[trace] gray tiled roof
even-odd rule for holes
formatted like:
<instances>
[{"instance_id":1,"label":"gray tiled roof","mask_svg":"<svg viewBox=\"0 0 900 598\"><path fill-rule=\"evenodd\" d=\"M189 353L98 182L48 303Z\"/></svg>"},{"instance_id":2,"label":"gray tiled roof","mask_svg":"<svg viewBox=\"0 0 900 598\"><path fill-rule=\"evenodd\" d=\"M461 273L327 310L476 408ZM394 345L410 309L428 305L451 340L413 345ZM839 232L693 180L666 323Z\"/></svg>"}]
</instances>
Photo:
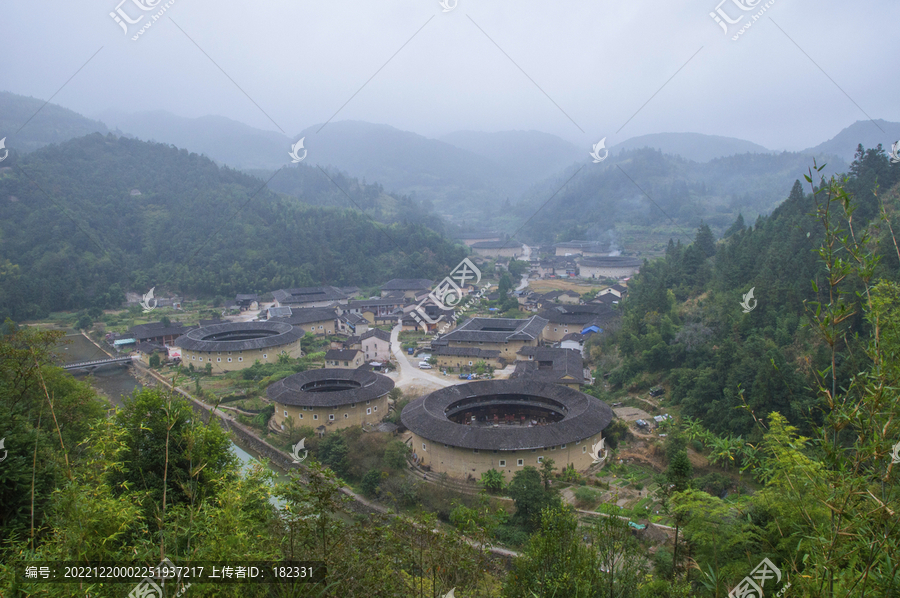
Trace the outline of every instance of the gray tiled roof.
<instances>
[{"instance_id":1,"label":"gray tiled roof","mask_svg":"<svg viewBox=\"0 0 900 598\"><path fill-rule=\"evenodd\" d=\"M182 335L194 328L192 327L185 327L181 322L173 322L170 326L166 326L160 322L151 322L151 323L136 325L131 328L128 335L138 341L145 339L166 336L175 336Z\"/></svg>"},{"instance_id":2,"label":"gray tiled roof","mask_svg":"<svg viewBox=\"0 0 900 598\"><path fill-rule=\"evenodd\" d=\"M579 332L574 332L566 335L560 340L565 341L573 341L581 343L585 342L584 341L584 336Z\"/></svg>"},{"instance_id":3,"label":"gray tiled roof","mask_svg":"<svg viewBox=\"0 0 900 598\"><path fill-rule=\"evenodd\" d=\"M321 287L306 287L287 289L280 289L273 292L273 296L275 300L282 304L299 304L326 301L336 301L348 299L348 295L335 286L323 286Z\"/></svg>"},{"instance_id":4,"label":"gray tiled roof","mask_svg":"<svg viewBox=\"0 0 900 598\"><path fill-rule=\"evenodd\" d=\"M362 309L366 307L393 306L401 306L405 304L405 299L398 297L391 298L390 296L385 298L380 298L352 301L349 302L346 307L348 309Z\"/></svg>"},{"instance_id":5,"label":"gray tiled roof","mask_svg":"<svg viewBox=\"0 0 900 598\"><path fill-rule=\"evenodd\" d=\"M230 322L195 329L176 339L173 344L186 350L203 351L229 351L252 350L279 346L291 343L303 337L305 330L287 323L271 321L264 322Z\"/></svg>"},{"instance_id":6,"label":"gray tiled roof","mask_svg":"<svg viewBox=\"0 0 900 598\"><path fill-rule=\"evenodd\" d=\"M359 340L361 341L366 340L373 337L385 341L390 342L391 334L386 331L378 329L371 329L360 335Z\"/></svg>"},{"instance_id":7,"label":"gray tiled roof","mask_svg":"<svg viewBox=\"0 0 900 598\"><path fill-rule=\"evenodd\" d=\"M607 427L615 415L609 406L593 397L561 385L524 379L479 381L446 387L409 403L401 414L402 423L415 434L432 441L467 449L494 450L517 450L534 449L576 442L593 436ZM530 396L545 404L549 402L565 413L562 420L553 424L531 427L509 426L491 427L469 426L455 423L447 418L445 413L455 403L462 400L483 397L486 401L493 397L508 397L513 400L526 399Z\"/></svg>"},{"instance_id":8,"label":"gray tiled roof","mask_svg":"<svg viewBox=\"0 0 900 598\"><path fill-rule=\"evenodd\" d=\"M534 360L526 361L517 361L515 369L509 379L525 378L560 383L562 378L568 376L572 378L561 383L584 383L582 354L578 350L537 347L527 347L528 351L520 350L519 354L530 354Z\"/></svg>"},{"instance_id":9,"label":"gray tiled roof","mask_svg":"<svg viewBox=\"0 0 900 598\"><path fill-rule=\"evenodd\" d=\"M296 325L300 325L322 321L332 321L337 320L337 313L331 308L326 308L292 308L291 315L287 317L276 317L271 319L271 321L281 321Z\"/></svg>"},{"instance_id":10,"label":"gray tiled roof","mask_svg":"<svg viewBox=\"0 0 900 598\"><path fill-rule=\"evenodd\" d=\"M611 256L607 257L587 258L580 262L580 266L597 267L638 267L642 265L642 260L637 258L621 256Z\"/></svg>"},{"instance_id":11,"label":"gray tiled roof","mask_svg":"<svg viewBox=\"0 0 900 598\"><path fill-rule=\"evenodd\" d=\"M292 314L292 308L289 306L283 306L279 307L269 307L267 311L268 318L289 318Z\"/></svg>"},{"instance_id":12,"label":"gray tiled roof","mask_svg":"<svg viewBox=\"0 0 900 598\"><path fill-rule=\"evenodd\" d=\"M541 311L539 315L551 323L556 324L567 324L587 326L596 323L601 323L617 316L617 312L605 304L589 304L585 305L557 305L545 310Z\"/></svg>"},{"instance_id":13,"label":"gray tiled roof","mask_svg":"<svg viewBox=\"0 0 900 598\"><path fill-rule=\"evenodd\" d=\"M524 244L514 239L510 239L505 241L483 241L475 243L471 246L474 249L493 249L516 248L521 248Z\"/></svg>"},{"instance_id":14,"label":"gray tiled roof","mask_svg":"<svg viewBox=\"0 0 900 598\"><path fill-rule=\"evenodd\" d=\"M370 371L355 369L323 368L299 373L275 382L266 389L268 398L283 405L327 407L345 405L376 399L385 395L393 389L394 383L390 378ZM358 386L352 389L327 392L313 392L301 390L306 386L329 381L345 381Z\"/></svg>"},{"instance_id":15,"label":"gray tiled roof","mask_svg":"<svg viewBox=\"0 0 900 598\"><path fill-rule=\"evenodd\" d=\"M450 342L487 342L502 343L515 340L523 340L527 341L538 339L544 327L547 323L547 319L537 316L522 320L509 318L471 318L456 329L441 337L441 344L446 344Z\"/></svg>"},{"instance_id":16,"label":"gray tiled roof","mask_svg":"<svg viewBox=\"0 0 900 598\"><path fill-rule=\"evenodd\" d=\"M436 356L447 356L470 357L475 357L485 359L494 359L500 356L500 350L488 350L475 347L457 347L439 346L432 349L432 354Z\"/></svg>"}]
</instances>

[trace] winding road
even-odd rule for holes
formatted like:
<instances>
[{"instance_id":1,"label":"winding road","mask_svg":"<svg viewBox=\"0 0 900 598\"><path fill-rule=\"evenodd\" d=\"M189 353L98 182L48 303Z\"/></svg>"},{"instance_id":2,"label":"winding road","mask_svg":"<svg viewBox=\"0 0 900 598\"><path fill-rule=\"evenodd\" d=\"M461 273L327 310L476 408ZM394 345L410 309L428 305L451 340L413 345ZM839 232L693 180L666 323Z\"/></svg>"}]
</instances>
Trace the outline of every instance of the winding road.
<instances>
[{"instance_id":1,"label":"winding road","mask_svg":"<svg viewBox=\"0 0 900 598\"><path fill-rule=\"evenodd\" d=\"M403 352L399 339L399 334L402 329L402 325L398 323L392 330L391 335L391 351L395 358L399 369L399 376L395 381L396 387L419 385L429 385L441 388L449 386L456 382L430 373L431 370L421 370L411 364Z\"/></svg>"}]
</instances>

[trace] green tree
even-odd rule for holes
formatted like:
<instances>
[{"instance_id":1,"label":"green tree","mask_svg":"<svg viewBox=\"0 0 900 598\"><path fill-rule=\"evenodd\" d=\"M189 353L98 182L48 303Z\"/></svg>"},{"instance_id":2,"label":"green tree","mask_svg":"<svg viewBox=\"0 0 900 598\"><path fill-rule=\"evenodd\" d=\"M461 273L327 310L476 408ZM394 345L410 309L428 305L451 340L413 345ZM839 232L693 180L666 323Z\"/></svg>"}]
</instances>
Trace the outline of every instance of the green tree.
<instances>
[{"instance_id":1,"label":"green tree","mask_svg":"<svg viewBox=\"0 0 900 598\"><path fill-rule=\"evenodd\" d=\"M322 464L327 466L339 476L344 477L348 474L350 466L349 453L349 449L346 441L342 435L338 432L333 432L325 435L318 448L318 459Z\"/></svg>"},{"instance_id":2,"label":"green tree","mask_svg":"<svg viewBox=\"0 0 900 598\"><path fill-rule=\"evenodd\" d=\"M123 401L123 408L115 414L116 424L124 431L122 452L118 457L130 467L109 471L108 480L116 495L140 491L147 493L151 500L144 505L158 521L167 508L185 502L195 502L215 493L217 485L223 478L235 473L237 459L230 449L230 441L214 417L207 426L192 416L192 409L185 399L156 388L145 388Z\"/></svg>"},{"instance_id":3,"label":"green tree","mask_svg":"<svg viewBox=\"0 0 900 598\"><path fill-rule=\"evenodd\" d=\"M361 481L361 487L363 494L370 498L375 496L377 493L378 487L382 479L382 472L375 470L369 470L363 477Z\"/></svg>"},{"instance_id":4,"label":"green tree","mask_svg":"<svg viewBox=\"0 0 900 598\"><path fill-rule=\"evenodd\" d=\"M544 489L549 492L551 489L551 484L554 468L555 470L555 460L548 458L544 458L541 464L540 471L541 478L544 485Z\"/></svg>"},{"instance_id":5,"label":"green tree","mask_svg":"<svg viewBox=\"0 0 900 598\"><path fill-rule=\"evenodd\" d=\"M636 598L638 594L638 585L642 581L644 572L642 549L633 535L628 523L618 517L595 517L585 529L588 544L593 548L602 574L599 584L604 598Z\"/></svg>"},{"instance_id":6,"label":"green tree","mask_svg":"<svg viewBox=\"0 0 900 598\"><path fill-rule=\"evenodd\" d=\"M525 553L514 561L513 568L507 578L503 595L507 598L522 598L564 596L574 598L600 598L601 573L598 560L595 553L583 543L575 514L571 508L557 506L542 509L538 529L529 541Z\"/></svg>"},{"instance_id":7,"label":"green tree","mask_svg":"<svg viewBox=\"0 0 900 598\"><path fill-rule=\"evenodd\" d=\"M498 492L503 489L504 481L503 473L493 468L481 473L481 484L488 492Z\"/></svg>"},{"instance_id":8,"label":"green tree","mask_svg":"<svg viewBox=\"0 0 900 598\"><path fill-rule=\"evenodd\" d=\"M93 326L93 321L88 314L84 313L78 319L75 324L75 329L86 330Z\"/></svg>"},{"instance_id":9,"label":"green tree","mask_svg":"<svg viewBox=\"0 0 900 598\"><path fill-rule=\"evenodd\" d=\"M394 440L387 444L384 454L384 462L386 466L396 471L400 471L407 468L407 458L412 453L412 449L405 443L399 440Z\"/></svg>"},{"instance_id":10,"label":"green tree","mask_svg":"<svg viewBox=\"0 0 900 598\"><path fill-rule=\"evenodd\" d=\"M152 368L156 368L160 366L160 357L157 352L153 352L150 356L149 361L149 366Z\"/></svg>"},{"instance_id":11,"label":"green tree","mask_svg":"<svg viewBox=\"0 0 900 598\"><path fill-rule=\"evenodd\" d=\"M514 500L516 511L512 521L516 523L535 530L540 524L541 510L548 507L558 507L562 504L559 496L545 490L541 480L540 472L532 466L527 466L515 473L508 486L508 494Z\"/></svg>"}]
</instances>

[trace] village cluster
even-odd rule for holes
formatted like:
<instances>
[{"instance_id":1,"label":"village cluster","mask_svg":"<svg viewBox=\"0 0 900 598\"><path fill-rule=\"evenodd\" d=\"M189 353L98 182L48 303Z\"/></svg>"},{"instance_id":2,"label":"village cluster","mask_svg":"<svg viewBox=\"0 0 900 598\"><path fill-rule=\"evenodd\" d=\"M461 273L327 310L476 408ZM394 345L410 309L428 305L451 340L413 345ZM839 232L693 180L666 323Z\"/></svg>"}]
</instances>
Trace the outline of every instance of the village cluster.
<instances>
[{"instance_id":1,"label":"village cluster","mask_svg":"<svg viewBox=\"0 0 900 598\"><path fill-rule=\"evenodd\" d=\"M509 479L519 467L540 465L546 456L561 466L585 470L604 456L591 454L593 445L601 446L602 432L615 416L610 406L580 391L580 386L594 382L583 362L584 341L589 335L598 334L619 315L615 304L627 294L627 281L640 264L634 258L609 255L609 249L596 242L574 241L537 251L545 256L530 261L528 277L537 279L582 277L620 280L588 300L574 291L532 292L526 289L512 292L521 311L535 314L525 318L471 317L457 320L447 306L427 301L434 283L426 279L392 279L380 287L380 296L359 299L360 288L327 286L274 290L271 303L263 304L257 294L237 294L231 308L248 316L230 320L201 320L196 328L166 321L137 325L124 334L107 336L116 348L130 349L146 364L156 357L218 374L278 361L280 355L303 357L302 343L306 334L330 338L322 368L299 373L270 384L265 393L275 410L267 425L275 433L294 425L312 427L319 433L350 426L395 426L381 421L392 407L388 395L396 383L385 371L412 367L417 358L421 369L437 368L444 374L467 379L411 401L400 415L417 466L425 473L431 471L466 478L496 468ZM507 267L510 259L520 257L524 247L516 245L508 257L510 241L481 237L463 239L482 259L490 257L498 270ZM398 338L400 330L437 334L402 353ZM472 381L475 371L498 372L496 378ZM460 288L472 296L484 294L472 283ZM485 298L501 299L497 290ZM429 318L418 317L423 307Z\"/></svg>"}]
</instances>

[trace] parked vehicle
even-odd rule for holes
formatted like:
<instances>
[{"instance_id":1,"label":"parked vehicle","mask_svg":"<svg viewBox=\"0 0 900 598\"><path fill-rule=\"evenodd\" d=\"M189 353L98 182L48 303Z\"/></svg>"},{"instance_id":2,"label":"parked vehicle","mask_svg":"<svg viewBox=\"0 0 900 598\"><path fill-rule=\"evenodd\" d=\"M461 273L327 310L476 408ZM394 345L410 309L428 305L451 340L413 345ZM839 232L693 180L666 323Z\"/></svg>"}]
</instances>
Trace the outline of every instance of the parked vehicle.
<instances>
[{"instance_id":1,"label":"parked vehicle","mask_svg":"<svg viewBox=\"0 0 900 598\"><path fill-rule=\"evenodd\" d=\"M470 379L470 374L464 373L462 373L458 375L459 379L462 379L466 380Z\"/></svg>"},{"instance_id":2,"label":"parked vehicle","mask_svg":"<svg viewBox=\"0 0 900 598\"><path fill-rule=\"evenodd\" d=\"M409 347L407 350L407 351L409 355L413 355L414 353L414 349L413 347Z\"/></svg>"},{"instance_id":3,"label":"parked vehicle","mask_svg":"<svg viewBox=\"0 0 900 598\"><path fill-rule=\"evenodd\" d=\"M424 361L423 361L419 363L418 367L421 369L432 369L432 367L428 362Z\"/></svg>"}]
</instances>

